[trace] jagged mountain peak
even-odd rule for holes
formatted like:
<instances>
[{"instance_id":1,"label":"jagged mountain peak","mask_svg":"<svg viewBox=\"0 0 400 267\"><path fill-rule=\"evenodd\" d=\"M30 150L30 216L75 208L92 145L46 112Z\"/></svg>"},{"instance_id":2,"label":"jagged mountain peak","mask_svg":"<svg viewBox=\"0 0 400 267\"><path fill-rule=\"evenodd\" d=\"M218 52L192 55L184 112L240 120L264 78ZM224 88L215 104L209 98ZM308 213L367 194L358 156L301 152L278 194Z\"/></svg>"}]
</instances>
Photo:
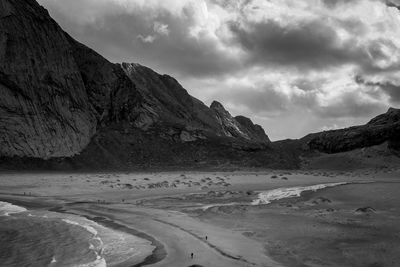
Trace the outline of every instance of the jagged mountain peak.
<instances>
[{"instance_id":1,"label":"jagged mountain peak","mask_svg":"<svg viewBox=\"0 0 400 267\"><path fill-rule=\"evenodd\" d=\"M215 100L211 103L210 108L213 109L214 109L226 111L226 110L223 105L219 102Z\"/></svg>"},{"instance_id":2,"label":"jagged mountain peak","mask_svg":"<svg viewBox=\"0 0 400 267\"><path fill-rule=\"evenodd\" d=\"M214 112L216 116L224 131L225 135L250 140L255 140L261 143L270 143L269 139L262 127L258 125L254 125L252 121L248 118L241 116L233 117L225 108L221 103L217 101L213 101L210 107Z\"/></svg>"}]
</instances>

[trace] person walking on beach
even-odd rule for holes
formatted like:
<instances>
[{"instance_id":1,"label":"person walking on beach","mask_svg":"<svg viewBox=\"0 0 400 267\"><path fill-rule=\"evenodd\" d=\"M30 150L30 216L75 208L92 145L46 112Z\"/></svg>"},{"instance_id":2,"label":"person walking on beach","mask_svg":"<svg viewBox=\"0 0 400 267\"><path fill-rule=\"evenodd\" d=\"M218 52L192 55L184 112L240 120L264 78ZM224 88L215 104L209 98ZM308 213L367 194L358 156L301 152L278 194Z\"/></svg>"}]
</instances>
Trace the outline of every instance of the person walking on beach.
<instances>
[{"instance_id":1,"label":"person walking on beach","mask_svg":"<svg viewBox=\"0 0 400 267\"><path fill-rule=\"evenodd\" d=\"M208 240L208 236L205 237L206 241Z\"/></svg>"},{"instance_id":2,"label":"person walking on beach","mask_svg":"<svg viewBox=\"0 0 400 267\"><path fill-rule=\"evenodd\" d=\"M191 253L191 259L195 258L194 257L194 253Z\"/></svg>"}]
</instances>

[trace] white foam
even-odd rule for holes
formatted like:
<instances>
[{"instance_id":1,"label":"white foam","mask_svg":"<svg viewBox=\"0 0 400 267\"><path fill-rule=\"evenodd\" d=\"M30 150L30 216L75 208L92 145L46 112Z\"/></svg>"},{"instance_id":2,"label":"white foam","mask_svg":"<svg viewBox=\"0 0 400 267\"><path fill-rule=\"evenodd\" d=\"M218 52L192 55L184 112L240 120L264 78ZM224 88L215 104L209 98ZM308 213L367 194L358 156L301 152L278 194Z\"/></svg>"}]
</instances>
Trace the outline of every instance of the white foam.
<instances>
[{"instance_id":1,"label":"white foam","mask_svg":"<svg viewBox=\"0 0 400 267\"><path fill-rule=\"evenodd\" d=\"M67 219L63 219L63 221L69 224L79 226L83 228L87 231L91 233L92 235L93 233L93 236L97 238L97 235L98 233L96 229L89 225L84 223L78 223L78 222Z\"/></svg>"},{"instance_id":2,"label":"white foam","mask_svg":"<svg viewBox=\"0 0 400 267\"><path fill-rule=\"evenodd\" d=\"M64 222L81 227L93 235L89 243L89 249L95 252L97 257L95 261L81 265L77 265L76 267L102 267L108 264L114 265L122 263L128 260L137 258L139 263L141 259L143 259L149 255L150 255L154 248L149 241L121 232L107 228L95 222L82 217L74 216L70 216L67 218L63 219Z\"/></svg>"},{"instance_id":3,"label":"white foam","mask_svg":"<svg viewBox=\"0 0 400 267\"><path fill-rule=\"evenodd\" d=\"M28 210L22 207L11 204L6 202L1 202L0 200L0 216L9 216L10 214L14 214L24 212Z\"/></svg>"},{"instance_id":4,"label":"white foam","mask_svg":"<svg viewBox=\"0 0 400 267\"><path fill-rule=\"evenodd\" d=\"M98 224L92 221L86 219L80 218L79 217L79 222L68 219L62 219L65 223L73 225L78 226L84 229L88 232L92 234L92 240L98 241L98 244L93 244L95 243L89 242L89 249L93 251L96 255L96 260L92 262L84 264L76 265L76 267L106 267L106 260L101 256L103 251L103 242L99 236L98 235L98 231L92 226L94 225L99 226Z\"/></svg>"},{"instance_id":5,"label":"white foam","mask_svg":"<svg viewBox=\"0 0 400 267\"><path fill-rule=\"evenodd\" d=\"M349 183L343 182L339 183L335 183L321 184L309 186L300 187L284 188L280 188L259 193L258 198L253 201L251 205L257 205L268 204L275 200L283 199L285 198L300 197L301 193L305 191L315 191L330 187L333 187L347 184Z\"/></svg>"},{"instance_id":6,"label":"white foam","mask_svg":"<svg viewBox=\"0 0 400 267\"><path fill-rule=\"evenodd\" d=\"M109 265L121 264L128 260L136 261L138 263L151 254L154 248L151 244L151 242L129 234L105 227L95 222L80 216L50 212L34 211L30 211L25 215L28 217L38 217L52 219L60 219L65 223L83 228L86 231L91 234L88 244L90 250L94 252L95 258L92 262L74 265L74 267L106 267L108 263ZM25 212L28 210L27 209L5 202L0 202L0 216L8 216L11 214ZM53 257L49 265L58 265L57 261L55 257Z\"/></svg>"},{"instance_id":7,"label":"white foam","mask_svg":"<svg viewBox=\"0 0 400 267\"><path fill-rule=\"evenodd\" d=\"M106 267L107 265L105 259L99 256L96 257L98 258L94 261L86 264L75 265L74 267Z\"/></svg>"}]
</instances>

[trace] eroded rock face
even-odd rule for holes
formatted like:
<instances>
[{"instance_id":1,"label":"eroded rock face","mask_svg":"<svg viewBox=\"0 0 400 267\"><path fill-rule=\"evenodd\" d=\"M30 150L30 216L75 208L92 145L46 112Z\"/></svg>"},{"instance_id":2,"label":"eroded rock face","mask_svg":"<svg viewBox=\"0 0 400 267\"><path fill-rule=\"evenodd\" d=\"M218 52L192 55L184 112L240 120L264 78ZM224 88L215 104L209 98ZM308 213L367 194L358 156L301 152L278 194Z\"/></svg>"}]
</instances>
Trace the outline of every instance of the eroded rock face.
<instances>
[{"instance_id":1,"label":"eroded rock face","mask_svg":"<svg viewBox=\"0 0 400 267\"><path fill-rule=\"evenodd\" d=\"M398 109L390 108L387 113L378 116L365 125L352 127L344 129L323 132L309 135L303 138L309 148L323 152L330 153L336 153L348 151L359 148L368 147L379 145L385 142L388 142L389 148L398 149L400 137L400 110Z\"/></svg>"},{"instance_id":2,"label":"eroded rock face","mask_svg":"<svg viewBox=\"0 0 400 267\"><path fill-rule=\"evenodd\" d=\"M234 118L223 106L220 102L214 101L210 107L213 111L217 119L223 130L224 135L237 138L242 138L247 140L251 140L257 142L266 143L271 142L260 125L254 125L252 121L246 117L240 116Z\"/></svg>"},{"instance_id":3,"label":"eroded rock face","mask_svg":"<svg viewBox=\"0 0 400 267\"><path fill-rule=\"evenodd\" d=\"M249 118L242 116L236 116L235 119L242 127L241 127L244 132L252 139L250 140L257 140L260 142L267 143L271 142L269 138L266 134L263 128L259 125L253 123Z\"/></svg>"},{"instance_id":4,"label":"eroded rock face","mask_svg":"<svg viewBox=\"0 0 400 267\"><path fill-rule=\"evenodd\" d=\"M135 63L123 63L121 66L122 68L141 93L147 98L151 106L157 107L160 118L160 122L165 125L184 128L186 131L199 130L209 131L218 134L222 134L222 129L220 125L217 121L213 112L203 103L199 100L189 95L187 91L173 78L167 75L161 75L148 68Z\"/></svg>"},{"instance_id":5,"label":"eroded rock face","mask_svg":"<svg viewBox=\"0 0 400 267\"><path fill-rule=\"evenodd\" d=\"M80 153L90 144L95 147L105 140L110 140L109 135L116 131L124 133L125 139L118 140L118 146L124 148L125 153L131 153L126 148L136 143L140 130L144 140L138 146L152 139L164 138L172 142L191 143L199 141L198 146L205 146L206 142L228 142L230 147L240 146L247 149L247 143L270 142L261 128L253 124L250 120L242 118L235 119L225 109L211 108L192 96L173 78L167 75L161 75L143 66L136 64L113 64L91 49L81 44L65 33L49 15L47 11L33 0L1 0L0 5L0 90L2 96L0 100L0 157L21 157L45 159L64 157L71 157ZM229 144L236 141L225 137L239 138L239 144ZM118 157L120 149L109 158ZM109 144L100 145L103 152ZM169 154L172 147L171 143L166 150ZM89 151L85 157L91 158ZM158 153L148 157L157 157Z\"/></svg>"},{"instance_id":6,"label":"eroded rock face","mask_svg":"<svg viewBox=\"0 0 400 267\"><path fill-rule=\"evenodd\" d=\"M94 114L103 127L113 123L125 122L135 127L146 130L160 120L161 109L151 100L150 96L141 91L131 79L126 74L124 70L119 64L112 64L94 51L69 37L69 40L73 48L73 55L76 61L84 83L88 96L89 101L92 106Z\"/></svg>"},{"instance_id":7,"label":"eroded rock face","mask_svg":"<svg viewBox=\"0 0 400 267\"><path fill-rule=\"evenodd\" d=\"M7 156L20 156L46 158L55 157L72 156L80 152L89 142L96 129L96 120L90 111L90 105L85 91L85 87L73 57L71 47L63 32L59 27L49 16L46 10L32 0L1 0L0 5L0 136L0 155Z\"/></svg>"},{"instance_id":8,"label":"eroded rock face","mask_svg":"<svg viewBox=\"0 0 400 267\"><path fill-rule=\"evenodd\" d=\"M203 131L219 136L238 138L246 139L250 142L269 143L270 141L261 126L253 124L250 119L240 116L234 119L231 115L219 102L214 101L210 108L197 99L189 95L187 91L173 78L167 75L161 75L146 67L133 63L122 63L122 68L141 93L145 95L151 105L159 108L160 121L164 125L168 125L177 128L182 128L181 140L187 141L189 140L193 141L199 139L194 132ZM189 139L188 135L192 136Z\"/></svg>"}]
</instances>

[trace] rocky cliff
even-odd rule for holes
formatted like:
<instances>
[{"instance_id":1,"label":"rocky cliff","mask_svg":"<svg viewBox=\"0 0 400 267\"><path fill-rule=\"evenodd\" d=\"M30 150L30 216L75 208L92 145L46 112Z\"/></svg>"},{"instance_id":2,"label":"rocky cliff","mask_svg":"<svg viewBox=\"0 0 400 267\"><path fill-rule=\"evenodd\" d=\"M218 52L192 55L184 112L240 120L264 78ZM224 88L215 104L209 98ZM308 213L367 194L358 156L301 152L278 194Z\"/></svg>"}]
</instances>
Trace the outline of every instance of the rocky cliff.
<instances>
[{"instance_id":1,"label":"rocky cliff","mask_svg":"<svg viewBox=\"0 0 400 267\"><path fill-rule=\"evenodd\" d=\"M71 45L62 30L49 16L47 11L32 0L21 1L1 0L0 5L0 92L1 96L0 101L0 155L7 156L21 156L47 158L65 156L72 156L80 152L89 142L96 130L96 120L92 113L85 86L72 53Z\"/></svg>"},{"instance_id":2,"label":"rocky cliff","mask_svg":"<svg viewBox=\"0 0 400 267\"><path fill-rule=\"evenodd\" d=\"M322 133L311 134L303 138L302 140L310 149L328 153L336 153L348 151L359 148L369 147L381 144L388 141L389 148L395 149L399 149L400 133L400 109L391 108L384 114L380 115L373 119L365 125L352 127L344 129L321 132Z\"/></svg>"},{"instance_id":3,"label":"rocky cliff","mask_svg":"<svg viewBox=\"0 0 400 267\"><path fill-rule=\"evenodd\" d=\"M137 164L157 158L163 148L167 152L158 161L175 157L175 162L179 162L182 156L197 160L196 151L201 151L203 160L213 153L214 147L221 145L225 148L246 151L265 150L270 142L263 129L244 117L233 118L221 104L213 104L210 108L190 95L175 79L167 75L161 75L146 67L136 64L113 64L91 49L81 44L65 33L49 15L47 11L33 0L1 0L0 5L0 92L3 96L0 100L0 157L6 158L15 157L46 159L67 158L71 162L101 155L105 165L115 162L121 165ZM143 144L152 147L147 153ZM119 155L119 150L131 156ZM189 146L179 147L186 143L194 143ZM170 152L176 148L180 147L180 151ZM118 145L114 144L117 137ZM154 147L150 144L160 144ZM223 152L218 158L223 158Z\"/></svg>"},{"instance_id":4,"label":"rocky cliff","mask_svg":"<svg viewBox=\"0 0 400 267\"><path fill-rule=\"evenodd\" d=\"M217 135L223 135L221 126L218 123L214 114L205 104L189 95L187 91L173 78L167 75L161 75L146 67L136 64L123 63L121 66L129 78L136 86L140 92L148 98L152 106L157 107L159 116L159 123L176 128L186 129L187 131L198 130L208 131Z\"/></svg>"},{"instance_id":5,"label":"rocky cliff","mask_svg":"<svg viewBox=\"0 0 400 267\"><path fill-rule=\"evenodd\" d=\"M243 116L232 117L230 113L225 109L221 103L214 101L210 107L218 121L218 123L221 127L224 135L237 138L242 138L248 140L255 140L259 142L266 143L271 142L260 125L254 125L250 119Z\"/></svg>"},{"instance_id":6,"label":"rocky cliff","mask_svg":"<svg viewBox=\"0 0 400 267\"><path fill-rule=\"evenodd\" d=\"M131 63L113 64L91 49L75 40L62 30L45 9L32 0L0 0L0 116L0 169L126 169L193 166L203 168L214 166L245 166L271 168L296 168L300 166L302 157L311 151L338 153L385 143L393 151L400 151L400 109L391 109L386 113L375 118L365 125L308 135L300 140L290 140L271 143L261 126L255 124L248 118L241 116L233 117L220 102L213 102L210 107L193 97L173 78L167 75L161 75L146 67Z\"/></svg>"}]
</instances>

